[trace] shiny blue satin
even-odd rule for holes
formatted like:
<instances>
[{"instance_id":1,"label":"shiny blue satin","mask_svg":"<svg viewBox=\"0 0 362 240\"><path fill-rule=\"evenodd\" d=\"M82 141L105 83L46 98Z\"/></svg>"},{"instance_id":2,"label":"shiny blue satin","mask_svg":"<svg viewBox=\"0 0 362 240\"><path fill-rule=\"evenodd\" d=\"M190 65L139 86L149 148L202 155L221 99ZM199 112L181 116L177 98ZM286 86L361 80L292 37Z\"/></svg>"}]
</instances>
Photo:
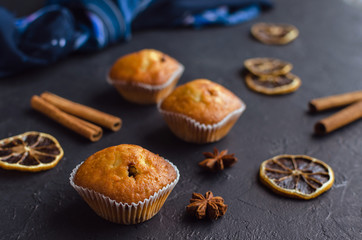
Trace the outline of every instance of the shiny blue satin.
<instances>
[{"instance_id":1,"label":"shiny blue satin","mask_svg":"<svg viewBox=\"0 0 362 240\"><path fill-rule=\"evenodd\" d=\"M89 52L101 49L111 44L124 40L129 40L131 36L131 28L167 27L172 26L193 26L199 28L210 24L231 25L247 21L258 16L262 10L272 7L271 0L49 0L46 6L30 15L22 18L16 18L5 9L0 7L0 78L12 75L29 69L48 65L76 51L84 51Z\"/></svg>"}]
</instances>

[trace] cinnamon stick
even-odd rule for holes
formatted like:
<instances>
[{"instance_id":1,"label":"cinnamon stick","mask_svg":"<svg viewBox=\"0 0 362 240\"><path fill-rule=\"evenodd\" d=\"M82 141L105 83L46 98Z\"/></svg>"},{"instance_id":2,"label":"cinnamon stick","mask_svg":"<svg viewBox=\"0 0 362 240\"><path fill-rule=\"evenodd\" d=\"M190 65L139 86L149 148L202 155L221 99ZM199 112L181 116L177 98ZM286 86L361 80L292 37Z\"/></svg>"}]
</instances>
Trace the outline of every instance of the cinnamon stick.
<instances>
[{"instance_id":1,"label":"cinnamon stick","mask_svg":"<svg viewBox=\"0 0 362 240\"><path fill-rule=\"evenodd\" d=\"M68 114L62 111L56 107L46 101L40 97L35 94L31 99L31 107L40 112L59 123L66 127L83 136L94 142L99 140L102 136L102 129L99 127L93 124Z\"/></svg>"},{"instance_id":2,"label":"cinnamon stick","mask_svg":"<svg viewBox=\"0 0 362 240\"><path fill-rule=\"evenodd\" d=\"M328 133L333 131L352 122L361 118L362 118L362 101L359 101L344 109L326 118L321 120L317 123L316 124L314 128L316 134L320 134L320 135Z\"/></svg>"},{"instance_id":3,"label":"cinnamon stick","mask_svg":"<svg viewBox=\"0 0 362 240\"><path fill-rule=\"evenodd\" d=\"M337 107L343 106L362 100L362 90L358 91L352 92L336 95L314 99L309 102L309 108L311 112L317 112Z\"/></svg>"},{"instance_id":4,"label":"cinnamon stick","mask_svg":"<svg viewBox=\"0 0 362 240\"><path fill-rule=\"evenodd\" d=\"M71 101L56 95L49 92L45 92L41 94L41 98L52 104L65 112L87 120L115 131L118 131L121 127L122 123L121 119L112 115L102 112L90 107L80 104Z\"/></svg>"}]
</instances>

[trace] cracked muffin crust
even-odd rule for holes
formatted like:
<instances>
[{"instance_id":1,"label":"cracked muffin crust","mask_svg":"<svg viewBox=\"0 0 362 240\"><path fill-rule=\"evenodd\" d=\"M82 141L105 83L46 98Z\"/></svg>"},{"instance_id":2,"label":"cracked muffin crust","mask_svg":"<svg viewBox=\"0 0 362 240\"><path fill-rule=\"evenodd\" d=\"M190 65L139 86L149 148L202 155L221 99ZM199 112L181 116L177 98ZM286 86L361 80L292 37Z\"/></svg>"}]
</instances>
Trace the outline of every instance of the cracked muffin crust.
<instances>
[{"instance_id":1,"label":"cracked muffin crust","mask_svg":"<svg viewBox=\"0 0 362 240\"><path fill-rule=\"evenodd\" d=\"M117 90L126 100L140 104L152 104L160 102L163 99L173 90L182 74L184 70L184 66L173 58L159 51L152 49L144 49L140 51L128 54L120 58L114 63L109 72L106 80L117 89Z\"/></svg>"},{"instance_id":2,"label":"cracked muffin crust","mask_svg":"<svg viewBox=\"0 0 362 240\"><path fill-rule=\"evenodd\" d=\"M143 49L143 50L125 55L117 60L112 67L108 75L115 81L135 82L152 85L159 85L163 84L169 80L172 75L179 67L179 63L173 58L157 50L151 49Z\"/></svg>"},{"instance_id":3,"label":"cracked muffin crust","mask_svg":"<svg viewBox=\"0 0 362 240\"><path fill-rule=\"evenodd\" d=\"M160 107L161 109L166 111L185 115L203 124L214 124L221 121L229 114L234 111L243 107L244 103L235 95L229 90L218 84L206 79L197 79L178 87L167 97L165 98Z\"/></svg>"},{"instance_id":4,"label":"cracked muffin crust","mask_svg":"<svg viewBox=\"0 0 362 240\"><path fill-rule=\"evenodd\" d=\"M93 190L106 196L118 202L127 203L136 203L150 197L155 193L172 182L177 178L177 174L174 168L163 158L137 145L121 144L121 145L110 147L102 150L90 156L79 168L74 177L74 183L79 186Z\"/></svg>"}]
</instances>

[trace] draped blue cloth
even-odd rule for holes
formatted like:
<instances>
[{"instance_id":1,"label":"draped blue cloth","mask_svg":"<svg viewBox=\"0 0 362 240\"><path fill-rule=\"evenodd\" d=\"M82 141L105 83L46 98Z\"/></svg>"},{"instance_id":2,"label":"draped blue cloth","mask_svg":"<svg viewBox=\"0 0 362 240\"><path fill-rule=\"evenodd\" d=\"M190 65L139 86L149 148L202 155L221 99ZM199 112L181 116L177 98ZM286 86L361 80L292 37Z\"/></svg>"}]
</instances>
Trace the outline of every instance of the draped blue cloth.
<instances>
[{"instance_id":1,"label":"draped blue cloth","mask_svg":"<svg viewBox=\"0 0 362 240\"><path fill-rule=\"evenodd\" d=\"M65 57L73 52L80 51L92 52L123 40L129 40L131 36L131 29L138 29L154 27L188 26L201 27L212 24L229 25L245 22L258 16L262 10L272 7L271 0L48 0L47 4L41 9L25 17L17 18L4 8L0 7L0 78L12 75L31 68L45 66Z\"/></svg>"}]
</instances>

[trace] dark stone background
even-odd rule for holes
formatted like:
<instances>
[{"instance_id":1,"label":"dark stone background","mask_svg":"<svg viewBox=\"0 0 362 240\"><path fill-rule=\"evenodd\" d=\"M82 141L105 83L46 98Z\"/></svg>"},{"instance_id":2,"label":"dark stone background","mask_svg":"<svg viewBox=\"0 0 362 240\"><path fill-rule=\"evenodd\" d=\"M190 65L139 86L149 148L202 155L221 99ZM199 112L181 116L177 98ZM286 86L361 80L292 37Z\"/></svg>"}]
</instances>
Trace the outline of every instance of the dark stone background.
<instances>
[{"instance_id":1,"label":"dark stone background","mask_svg":"<svg viewBox=\"0 0 362 240\"><path fill-rule=\"evenodd\" d=\"M53 170L37 173L28 173L0 170L0 239L342 239L362 239L362 138L362 122L358 121L325 137L317 138L312 135L314 122L334 112L311 115L307 113L307 103L312 98L362 89L361 73L362 53L362 9L348 4L341 0L277 0L275 9L250 22L232 27L212 27L199 30L185 29L163 30L151 30L134 33L131 42L118 44L98 53L86 55L74 55L54 65L0 81L0 137L4 138L32 130L50 133L59 140L65 151L65 156ZM184 64L186 70L179 83L184 83L196 78L208 78L229 88L246 102L247 109L227 137L216 143L204 145L188 144L176 138L169 130L154 106L138 106L125 101L105 80L106 71L119 56L143 48L154 48L166 52ZM68 180L71 170L79 163L98 150L122 143L138 144L169 159L179 167L181 179L161 210L155 217L145 223L132 226L123 226L108 222L97 216L71 187ZM285 153L292 154L306 154L323 160L335 170L335 182L331 190L311 201L294 200L278 196L261 185L257 176L260 163L272 156ZM67 98L121 117L125 123L120 132L105 131L104 136L99 142L92 143L32 110L29 103L31 96L47 90ZM302 79L303 84L297 92L285 96L271 97L258 94L247 89L240 74L243 61L249 57L278 57L294 64L293 72ZM259 21L294 23L300 29L300 36L296 41L286 46L266 46L252 39L249 33L251 25ZM225 216L217 221L196 221L184 212L193 191L203 193L210 189L217 195L223 196L229 208ZM217 174L206 174L198 168L197 163L203 159L202 152L211 151L213 147L228 149L238 157L239 161L234 167ZM5 5L20 14L25 14L42 5L39 1L3 1Z\"/></svg>"}]
</instances>

